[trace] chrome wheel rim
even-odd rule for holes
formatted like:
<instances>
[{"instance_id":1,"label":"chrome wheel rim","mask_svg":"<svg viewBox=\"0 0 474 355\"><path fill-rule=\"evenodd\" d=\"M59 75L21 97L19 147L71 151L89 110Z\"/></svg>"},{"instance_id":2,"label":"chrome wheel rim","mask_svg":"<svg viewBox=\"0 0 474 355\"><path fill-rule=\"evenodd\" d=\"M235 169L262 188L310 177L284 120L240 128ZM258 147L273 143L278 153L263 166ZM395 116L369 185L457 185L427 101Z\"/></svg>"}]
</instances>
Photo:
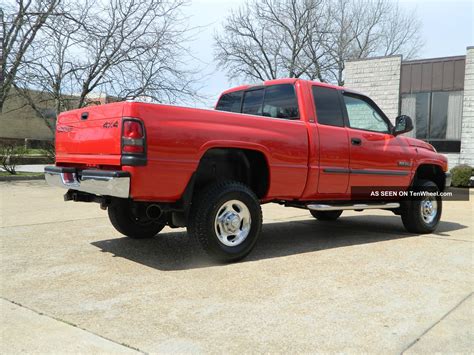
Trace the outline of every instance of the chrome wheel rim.
<instances>
[{"instance_id":1,"label":"chrome wheel rim","mask_svg":"<svg viewBox=\"0 0 474 355\"><path fill-rule=\"evenodd\" d=\"M238 200L230 200L221 205L219 208L215 218L215 232L220 242L227 246L234 247L240 245L248 237L251 227L251 216L248 207L242 202Z\"/></svg>"},{"instance_id":2,"label":"chrome wheel rim","mask_svg":"<svg viewBox=\"0 0 474 355\"><path fill-rule=\"evenodd\" d=\"M425 223L428 224L432 223L435 219L437 215L437 212L438 208L436 199L433 197L427 197L421 201L421 206L420 204L422 218Z\"/></svg>"}]
</instances>

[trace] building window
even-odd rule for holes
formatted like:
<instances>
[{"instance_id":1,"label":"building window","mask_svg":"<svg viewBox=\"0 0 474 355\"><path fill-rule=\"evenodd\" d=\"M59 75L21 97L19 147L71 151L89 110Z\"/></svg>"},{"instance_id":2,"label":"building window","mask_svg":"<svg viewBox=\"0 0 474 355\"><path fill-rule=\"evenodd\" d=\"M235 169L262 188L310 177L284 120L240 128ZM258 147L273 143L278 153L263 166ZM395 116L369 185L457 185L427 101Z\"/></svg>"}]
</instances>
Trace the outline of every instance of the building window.
<instances>
[{"instance_id":1,"label":"building window","mask_svg":"<svg viewBox=\"0 0 474 355\"><path fill-rule=\"evenodd\" d=\"M401 96L401 113L412 117L414 124L414 129L411 133L411 136L429 141L436 140L460 140L461 136L462 105L463 101L463 91L438 91L434 92L423 92L411 94L405 94Z\"/></svg>"}]
</instances>

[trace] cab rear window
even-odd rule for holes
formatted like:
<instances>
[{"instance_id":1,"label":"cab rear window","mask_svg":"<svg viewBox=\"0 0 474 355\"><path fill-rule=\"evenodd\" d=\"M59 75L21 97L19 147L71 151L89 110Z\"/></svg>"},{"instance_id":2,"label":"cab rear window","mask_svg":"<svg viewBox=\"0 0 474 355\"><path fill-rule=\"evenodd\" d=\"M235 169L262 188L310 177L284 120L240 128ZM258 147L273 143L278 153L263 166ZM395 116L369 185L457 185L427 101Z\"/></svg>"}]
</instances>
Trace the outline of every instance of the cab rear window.
<instances>
[{"instance_id":1,"label":"cab rear window","mask_svg":"<svg viewBox=\"0 0 474 355\"><path fill-rule=\"evenodd\" d=\"M261 116L285 119L299 119L299 114L297 100L294 86L290 84L281 84L264 87L257 89L253 88L249 90L234 92L228 94L222 95L216 107L216 110L235 112Z\"/></svg>"},{"instance_id":2,"label":"cab rear window","mask_svg":"<svg viewBox=\"0 0 474 355\"><path fill-rule=\"evenodd\" d=\"M289 84L278 85L270 86L265 89L265 93L263 105L263 116L286 119L296 119L299 117L298 106L294 86Z\"/></svg>"},{"instance_id":3,"label":"cab rear window","mask_svg":"<svg viewBox=\"0 0 474 355\"><path fill-rule=\"evenodd\" d=\"M242 109L242 113L253 115L257 115L262 116L262 105L264 94L264 89L259 89L257 90L246 91L244 97Z\"/></svg>"}]
</instances>

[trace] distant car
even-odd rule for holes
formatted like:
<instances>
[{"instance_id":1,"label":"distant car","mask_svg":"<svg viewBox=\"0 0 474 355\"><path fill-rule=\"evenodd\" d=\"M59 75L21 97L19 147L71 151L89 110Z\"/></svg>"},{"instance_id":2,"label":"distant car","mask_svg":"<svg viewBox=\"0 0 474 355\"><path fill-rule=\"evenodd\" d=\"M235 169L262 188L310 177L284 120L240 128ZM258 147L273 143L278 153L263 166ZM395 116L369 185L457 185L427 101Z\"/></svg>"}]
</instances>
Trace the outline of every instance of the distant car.
<instances>
[{"instance_id":1,"label":"distant car","mask_svg":"<svg viewBox=\"0 0 474 355\"><path fill-rule=\"evenodd\" d=\"M412 129L412 120L406 116L397 117L395 127L370 98L345 88L298 79L270 80L258 86L242 86L225 91L220 97L215 110L199 109L135 102L123 102L80 109L62 113L58 119L56 131L56 166L44 168L48 184L67 188L66 200L100 203L101 207L108 210L110 221L119 232L131 238L155 237L166 225L173 227L186 227L208 254L221 261L236 261L246 256L253 248L261 231L262 219L260 204L271 202L309 210L319 220L336 220L344 210L387 209L400 215L407 230L416 233L433 232L441 218L442 200L436 193L448 186L447 160L428 143L399 135ZM434 192L414 198L385 194L355 199L354 189L371 187Z\"/></svg>"}]
</instances>

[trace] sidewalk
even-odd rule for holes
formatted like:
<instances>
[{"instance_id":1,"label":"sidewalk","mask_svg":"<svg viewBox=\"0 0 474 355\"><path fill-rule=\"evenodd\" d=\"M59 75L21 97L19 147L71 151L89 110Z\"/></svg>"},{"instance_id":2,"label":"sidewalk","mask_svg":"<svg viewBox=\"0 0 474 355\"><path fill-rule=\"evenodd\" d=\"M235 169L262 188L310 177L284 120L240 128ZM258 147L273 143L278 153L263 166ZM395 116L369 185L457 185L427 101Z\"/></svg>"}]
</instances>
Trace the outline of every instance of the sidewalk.
<instances>
[{"instance_id":1,"label":"sidewalk","mask_svg":"<svg viewBox=\"0 0 474 355\"><path fill-rule=\"evenodd\" d=\"M25 352L34 353L120 353L136 354L140 352L133 349L109 340L89 332L67 323L36 312L0 298L0 309L2 316L2 320L0 323L0 340L2 353L21 353Z\"/></svg>"}]
</instances>

